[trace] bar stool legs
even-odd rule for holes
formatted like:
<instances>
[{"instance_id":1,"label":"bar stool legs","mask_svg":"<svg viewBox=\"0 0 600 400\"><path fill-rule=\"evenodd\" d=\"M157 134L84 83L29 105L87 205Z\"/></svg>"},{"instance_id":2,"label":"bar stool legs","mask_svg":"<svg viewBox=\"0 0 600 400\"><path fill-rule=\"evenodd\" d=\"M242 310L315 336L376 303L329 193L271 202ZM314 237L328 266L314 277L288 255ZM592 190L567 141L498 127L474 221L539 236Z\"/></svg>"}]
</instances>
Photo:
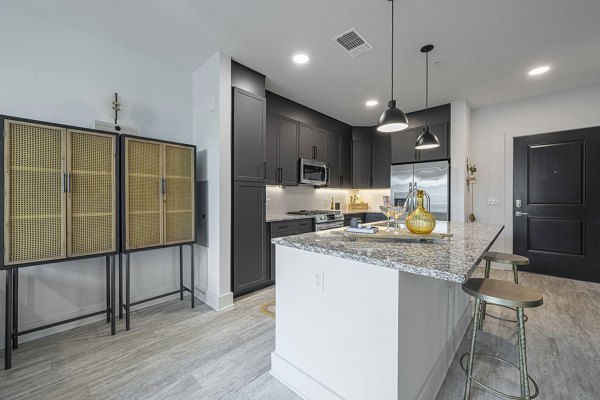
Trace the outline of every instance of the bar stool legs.
<instances>
[{"instance_id":1,"label":"bar stool legs","mask_svg":"<svg viewBox=\"0 0 600 400\"><path fill-rule=\"evenodd\" d=\"M464 400L468 400L470 399L472 383L472 374L474 359L475 351L476 338L478 327L480 323L482 307L481 306L481 300L476 298L474 309L473 324L472 335L470 343L470 347L468 355L468 361L466 370L467 374L467 381L465 391Z\"/></svg>"},{"instance_id":2,"label":"bar stool legs","mask_svg":"<svg viewBox=\"0 0 600 400\"><path fill-rule=\"evenodd\" d=\"M518 324L518 336L519 358L520 379L521 387L521 394L523 398L527 400L531 399L530 394L529 382L527 369L526 348L525 326L524 321L524 313L523 308L517 308Z\"/></svg>"}]
</instances>

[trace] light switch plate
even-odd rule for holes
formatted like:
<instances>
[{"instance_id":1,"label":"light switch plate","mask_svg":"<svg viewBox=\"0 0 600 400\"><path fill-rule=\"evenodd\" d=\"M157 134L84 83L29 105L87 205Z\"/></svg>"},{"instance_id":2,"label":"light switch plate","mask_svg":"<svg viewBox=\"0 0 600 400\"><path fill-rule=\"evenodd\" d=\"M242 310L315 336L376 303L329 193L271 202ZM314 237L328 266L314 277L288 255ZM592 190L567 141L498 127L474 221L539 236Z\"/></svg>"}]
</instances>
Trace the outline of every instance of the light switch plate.
<instances>
[{"instance_id":1,"label":"light switch plate","mask_svg":"<svg viewBox=\"0 0 600 400\"><path fill-rule=\"evenodd\" d=\"M487 205L494 206L500 206L501 204L500 198L496 197L488 197L487 201Z\"/></svg>"},{"instance_id":2,"label":"light switch plate","mask_svg":"<svg viewBox=\"0 0 600 400\"><path fill-rule=\"evenodd\" d=\"M324 272L322 271L314 270L312 276L313 282L313 286L316 290L320 292L324 292Z\"/></svg>"}]
</instances>

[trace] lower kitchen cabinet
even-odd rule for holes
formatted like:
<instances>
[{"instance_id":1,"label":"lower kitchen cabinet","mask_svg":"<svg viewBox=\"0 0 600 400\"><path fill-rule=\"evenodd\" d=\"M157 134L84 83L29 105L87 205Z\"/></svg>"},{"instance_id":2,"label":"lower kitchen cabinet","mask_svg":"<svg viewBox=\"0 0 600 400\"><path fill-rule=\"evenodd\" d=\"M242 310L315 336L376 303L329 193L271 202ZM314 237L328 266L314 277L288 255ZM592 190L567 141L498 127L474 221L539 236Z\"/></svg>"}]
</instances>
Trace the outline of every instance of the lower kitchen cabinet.
<instances>
[{"instance_id":1,"label":"lower kitchen cabinet","mask_svg":"<svg viewBox=\"0 0 600 400\"><path fill-rule=\"evenodd\" d=\"M364 221L367 223L382 221L386 221L387 219L383 213L367 213L366 212Z\"/></svg>"},{"instance_id":2,"label":"lower kitchen cabinet","mask_svg":"<svg viewBox=\"0 0 600 400\"><path fill-rule=\"evenodd\" d=\"M313 218L305 218L307 219L279 221L275 221L267 224L268 238L267 244L269 263L268 261L269 269L269 281L274 283L276 275L275 268L276 264L275 255L275 246L270 243L272 239L276 238L301 234L315 231L315 222Z\"/></svg>"},{"instance_id":3,"label":"lower kitchen cabinet","mask_svg":"<svg viewBox=\"0 0 600 400\"><path fill-rule=\"evenodd\" d=\"M232 288L234 294L238 294L256 289L268 283L267 258L265 243L267 239L266 233L265 212L266 188L264 184L249 182L234 182L233 193L233 221L232 244L233 253Z\"/></svg>"}]
</instances>

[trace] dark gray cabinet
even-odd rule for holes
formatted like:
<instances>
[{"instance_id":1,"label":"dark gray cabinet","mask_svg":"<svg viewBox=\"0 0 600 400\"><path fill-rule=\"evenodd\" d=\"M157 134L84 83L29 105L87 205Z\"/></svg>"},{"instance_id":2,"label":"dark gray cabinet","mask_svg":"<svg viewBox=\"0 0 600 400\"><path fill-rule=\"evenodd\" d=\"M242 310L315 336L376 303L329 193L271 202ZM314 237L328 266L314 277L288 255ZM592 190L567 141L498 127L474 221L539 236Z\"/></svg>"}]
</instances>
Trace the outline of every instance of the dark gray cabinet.
<instances>
[{"instance_id":1,"label":"dark gray cabinet","mask_svg":"<svg viewBox=\"0 0 600 400\"><path fill-rule=\"evenodd\" d=\"M429 161L446 159L450 158L449 149L449 138L448 131L449 131L447 121L442 123L430 125L430 131L434 133L438 138L440 145L439 147L431 149L421 150L418 151L418 157L419 161ZM418 134L420 135L423 130L418 128Z\"/></svg>"},{"instance_id":2,"label":"dark gray cabinet","mask_svg":"<svg viewBox=\"0 0 600 400\"><path fill-rule=\"evenodd\" d=\"M275 221L268 224L268 236L270 239L312 232L315 230L315 223L313 218L305 218L307 219L280 221ZM269 260L268 265L270 266L269 277L269 281L275 282L276 272L275 245L272 245L269 239L268 248L268 252Z\"/></svg>"},{"instance_id":3,"label":"dark gray cabinet","mask_svg":"<svg viewBox=\"0 0 600 400\"><path fill-rule=\"evenodd\" d=\"M278 151L279 183L283 185L298 185L298 180L298 122L283 117L279 117L278 142Z\"/></svg>"},{"instance_id":4,"label":"dark gray cabinet","mask_svg":"<svg viewBox=\"0 0 600 400\"><path fill-rule=\"evenodd\" d=\"M391 151L390 147L391 143L391 138L389 134L375 134L372 140L371 173L372 178L371 181L371 188L390 188L391 161Z\"/></svg>"},{"instance_id":5,"label":"dark gray cabinet","mask_svg":"<svg viewBox=\"0 0 600 400\"><path fill-rule=\"evenodd\" d=\"M352 172L353 188L371 188L371 158L372 154L371 147L371 140L355 140L352 144Z\"/></svg>"},{"instance_id":6,"label":"dark gray cabinet","mask_svg":"<svg viewBox=\"0 0 600 400\"><path fill-rule=\"evenodd\" d=\"M298 185L298 123L293 120L276 116L271 114L267 114L267 142L266 147L267 151L266 162L266 166L267 170L266 179L267 184L274 184L292 186Z\"/></svg>"},{"instance_id":7,"label":"dark gray cabinet","mask_svg":"<svg viewBox=\"0 0 600 400\"><path fill-rule=\"evenodd\" d=\"M327 147L330 133L322 129L316 128L314 132L314 138L315 156L312 158L325 162L327 161Z\"/></svg>"},{"instance_id":8,"label":"dark gray cabinet","mask_svg":"<svg viewBox=\"0 0 600 400\"><path fill-rule=\"evenodd\" d=\"M232 142L233 148L233 179L238 181L259 182L265 183L266 177L266 102L264 98L238 88L233 88L233 113Z\"/></svg>"},{"instance_id":9,"label":"dark gray cabinet","mask_svg":"<svg viewBox=\"0 0 600 400\"><path fill-rule=\"evenodd\" d=\"M330 134L328 135L327 150L327 163L330 169L330 173L328 187L337 188L341 187L340 160L340 138L338 135Z\"/></svg>"},{"instance_id":10,"label":"dark gray cabinet","mask_svg":"<svg viewBox=\"0 0 600 400\"><path fill-rule=\"evenodd\" d=\"M402 163L412 163L418 160L418 152L415 148L415 145L417 137L417 129L405 129L407 130L391 134L391 163L395 164Z\"/></svg>"},{"instance_id":11,"label":"dark gray cabinet","mask_svg":"<svg viewBox=\"0 0 600 400\"><path fill-rule=\"evenodd\" d=\"M264 184L252 182L234 182L233 193L234 198L232 243L233 253L233 293L237 294L254 289L267 283L268 279L266 259L266 234L265 211L266 188Z\"/></svg>"},{"instance_id":12,"label":"dark gray cabinet","mask_svg":"<svg viewBox=\"0 0 600 400\"><path fill-rule=\"evenodd\" d=\"M278 155L278 117L268 113L266 116L266 183L274 185L278 183L279 174Z\"/></svg>"},{"instance_id":13,"label":"dark gray cabinet","mask_svg":"<svg viewBox=\"0 0 600 400\"><path fill-rule=\"evenodd\" d=\"M299 133L298 148L299 158L306 158L310 159L314 158L314 128L310 126L303 124L299 124Z\"/></svg>"},{"instance_id":14,"label":"dark gray cabinet","mask_svg":"<svg viewBox=\"0 0 600 400\"><path fill-rule=\"evenodd\" d=\"M300 123L299 126L299 130L298 149L299 157L304 158L315 159L326 162L327 152L328 132L311 126Z\"/></svg>"},{"instance_id":15,"label":"dark gray cabinet","mask_svg":"<svg viewBox=\"0 0 600 400\"><path fill-rule=\"evenodd\" d=\"M409 129L391 135L391 161L393 164L408 163L412 163L420 161L429 161L449 159L449 146L448 123L443 122L430 125L430 129L438 138L440 142L440 146L434 149L420 150L416 150L415 146L418 136L423 132L424 127Z\"/></svg>"},{"instance_id":16,"label":"dark gray cabinet","mask_svg":"<svg viewBox=\"0 0 600 400\"><path fill-rule=\"evenodd\" d=\"M340 187L345 188L352 188L352 142L350 138L340 137Z\"/></svg>"}]
</instances>

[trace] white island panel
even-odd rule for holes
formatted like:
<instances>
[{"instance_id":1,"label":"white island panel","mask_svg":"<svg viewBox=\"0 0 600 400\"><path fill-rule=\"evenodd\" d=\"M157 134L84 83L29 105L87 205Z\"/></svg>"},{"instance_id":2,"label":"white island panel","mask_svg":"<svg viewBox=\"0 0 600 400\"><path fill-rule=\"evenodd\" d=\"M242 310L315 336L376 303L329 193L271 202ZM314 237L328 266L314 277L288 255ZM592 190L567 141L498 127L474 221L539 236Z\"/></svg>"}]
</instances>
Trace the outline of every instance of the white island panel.
<instances>
[{"instance_id":1,"label":"white island panel","mask_svg":"<svg viewBox=\"0 0 600 400\"><path fill-rule=\"evenodd\" d=\"M435 397L468 324L468 299L458 284L325 254L276 245L277 287L276 349L272 356L272 374L306 399L430 399ZM315 284L320 275L322 290Z\"/></svg>"}]
</instances>

